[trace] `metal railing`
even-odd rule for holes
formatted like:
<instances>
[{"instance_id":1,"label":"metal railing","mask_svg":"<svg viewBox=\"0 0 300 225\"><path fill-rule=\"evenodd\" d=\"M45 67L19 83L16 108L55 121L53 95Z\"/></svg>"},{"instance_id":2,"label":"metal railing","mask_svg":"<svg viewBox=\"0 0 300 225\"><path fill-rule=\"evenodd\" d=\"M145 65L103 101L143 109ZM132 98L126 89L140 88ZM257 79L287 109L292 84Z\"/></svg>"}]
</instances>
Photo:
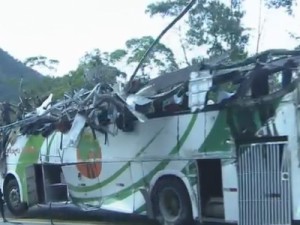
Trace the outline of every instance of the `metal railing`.
<instances>
[{"instance_id":1,"label":"metal railing","mask_svg":"<svg viewBox=\"0 0 300 225\"><path fill-rule=\"evenodd\" d=\"M272 142L270 143L262 143L241 145L238 150L238 174L239 196L239 225L245 225L291 225L291 204L290 181L290 161L286 143L282 142Z\"/></svg>"}]
</instances>

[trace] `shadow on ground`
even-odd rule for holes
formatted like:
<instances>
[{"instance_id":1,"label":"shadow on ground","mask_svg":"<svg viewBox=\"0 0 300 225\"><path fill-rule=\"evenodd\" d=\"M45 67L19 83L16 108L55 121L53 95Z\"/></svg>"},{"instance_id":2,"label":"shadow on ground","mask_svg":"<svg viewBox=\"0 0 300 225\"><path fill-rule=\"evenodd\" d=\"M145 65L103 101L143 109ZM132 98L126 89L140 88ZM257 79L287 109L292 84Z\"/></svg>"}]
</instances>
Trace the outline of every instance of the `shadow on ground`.
<instances>
[{"instance_id":1,"label":"shadow on ground","mask_svg":"<svg viewBox=\"0 0 300 225\"><path fill-rule=\"evenodd\" d=\"M114 224L124 225L126 224L130 224L157 225L157 223L151 221L145 216L136 215L130 214L117 213L109 211L102 210L88 211L84 211L73 205L62 205L58 206L52 206L50 211L50 206L36 206L32 208L24 215L20 218L27 218L34 219L32 218L41 219L50 219L50 218L59 220L86 221L93 221L110 222ZM6 213L8 218L17 218L11 215L7 208Z\"/></svg>"}]
</instances>

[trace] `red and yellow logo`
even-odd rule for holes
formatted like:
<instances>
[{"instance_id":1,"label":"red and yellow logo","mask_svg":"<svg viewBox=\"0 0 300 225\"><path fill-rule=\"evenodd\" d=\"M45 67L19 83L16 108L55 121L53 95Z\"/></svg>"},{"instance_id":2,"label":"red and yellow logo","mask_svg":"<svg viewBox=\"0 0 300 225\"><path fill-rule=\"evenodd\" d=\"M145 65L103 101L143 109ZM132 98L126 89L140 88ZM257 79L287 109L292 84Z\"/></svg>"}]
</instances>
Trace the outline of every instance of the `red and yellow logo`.
<instances>
[{"instance_id":1,"label":"red and yellow logo","mask_svg":"<svg viewBox=\"0 0 300 225\"><path fill-rule=\"evenodd\" d=\"M84 131L77 147L77 161L81 162L76 165L77 168L81 175L85 177L90 179L94 179L98 177L101 173L102 168L102 164L98 161L102 158L101 152L101 148L97 140L93 137L92 133ZM94 160L96 162L91 162Z\"/></svg>"}]
</instances>

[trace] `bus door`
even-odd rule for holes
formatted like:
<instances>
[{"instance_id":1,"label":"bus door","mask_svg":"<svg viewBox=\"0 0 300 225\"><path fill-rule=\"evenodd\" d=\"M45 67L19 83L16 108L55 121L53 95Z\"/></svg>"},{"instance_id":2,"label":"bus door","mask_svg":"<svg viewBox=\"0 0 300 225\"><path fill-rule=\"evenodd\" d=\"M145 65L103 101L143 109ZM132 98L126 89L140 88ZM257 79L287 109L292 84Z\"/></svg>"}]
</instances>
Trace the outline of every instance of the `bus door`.
<instances>
[{"instance_id":1,"label":"bus door","mask_svg":"<svg viewBox=\"0 0 300 225\"><path fill-rule=\"evenodd\" d=\"M247 142L241 143L237 150L238 180L239 213L239 225L251 225L255 224L260 225L266 224L279 225L283 224L287 225L291 224L291 203L290 180L290 157L289 152L287 149L287 137L263 137Z\"/></svg>"}]
</instances>

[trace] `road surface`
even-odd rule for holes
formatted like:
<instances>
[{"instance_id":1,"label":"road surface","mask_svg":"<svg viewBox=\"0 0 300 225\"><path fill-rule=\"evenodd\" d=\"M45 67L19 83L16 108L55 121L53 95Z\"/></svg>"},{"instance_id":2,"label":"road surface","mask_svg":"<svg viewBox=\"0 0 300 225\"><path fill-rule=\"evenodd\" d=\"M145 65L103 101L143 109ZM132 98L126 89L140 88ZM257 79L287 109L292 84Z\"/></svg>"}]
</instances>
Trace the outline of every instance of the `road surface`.
<instances>
[{"instance_id":1,"label":"road surface","mask_svg":"<svg viewBox=\"0 0 300 225\"><path fill-rule=\"evenodd\" d=\"M10 214L6 208L6 215L8 222L3 224L1 216L0 219L0 225L8 225L12 224L21 225L79 225L85 224L86 225L151 225L158 225L150 220L143 216L137 216L125 214L115 213L104 211L99 210L90 212L85 212L81 210L74 206L54 206L51 212L47 206L42 207L36 207L32 209L25 215L21 218L16 218ZM51 221L51 216L52 214L52 224Z\"/></svg>"}]
</instances>

